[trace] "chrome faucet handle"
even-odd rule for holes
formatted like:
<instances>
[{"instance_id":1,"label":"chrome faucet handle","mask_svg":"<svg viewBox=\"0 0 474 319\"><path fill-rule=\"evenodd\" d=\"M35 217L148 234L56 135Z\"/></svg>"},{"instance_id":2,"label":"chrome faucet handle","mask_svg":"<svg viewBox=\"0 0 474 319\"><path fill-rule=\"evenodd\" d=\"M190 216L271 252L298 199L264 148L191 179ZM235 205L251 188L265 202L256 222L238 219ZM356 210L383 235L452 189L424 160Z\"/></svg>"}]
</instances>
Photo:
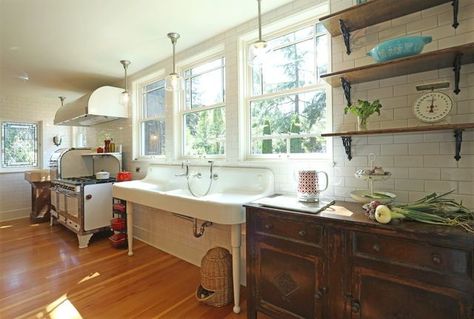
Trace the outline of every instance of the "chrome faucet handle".
<instances>
[{"instance_id":1,"label":"chrome faucet handle","mask_svg":"<svg viewBox=\"0 0 474 319\"><path fill-rule=\"evenodd\" d=\"M218 174L213 173L213 171L214 161L210 160L208 162L210 165L210 177L208 177L212 180L213 178L213 180L217 180L218 178Z\"/></svg>"}]
</instances>

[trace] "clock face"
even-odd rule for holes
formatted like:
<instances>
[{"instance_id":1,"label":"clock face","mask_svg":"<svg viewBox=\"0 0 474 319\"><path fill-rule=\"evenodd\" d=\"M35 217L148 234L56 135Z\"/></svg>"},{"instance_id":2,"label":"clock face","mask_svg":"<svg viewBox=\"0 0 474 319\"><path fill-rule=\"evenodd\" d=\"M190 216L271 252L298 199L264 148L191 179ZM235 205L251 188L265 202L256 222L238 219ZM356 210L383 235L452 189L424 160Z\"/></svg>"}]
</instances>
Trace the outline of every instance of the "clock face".
<instances>
[{"instance_id":1,"label":"clock face","mask_svg":"<svg viewBox=\"0 0 474 319\"><path fill-rule=\"evenodd\" d=\"M414 104L414 110L415 116L419 119L424 122L430 122L430 123L439 121L446 117L451 110L453 103L451 99L447 94L439 92L431 92L421 96Z\"/></svg>"}]
</instances>

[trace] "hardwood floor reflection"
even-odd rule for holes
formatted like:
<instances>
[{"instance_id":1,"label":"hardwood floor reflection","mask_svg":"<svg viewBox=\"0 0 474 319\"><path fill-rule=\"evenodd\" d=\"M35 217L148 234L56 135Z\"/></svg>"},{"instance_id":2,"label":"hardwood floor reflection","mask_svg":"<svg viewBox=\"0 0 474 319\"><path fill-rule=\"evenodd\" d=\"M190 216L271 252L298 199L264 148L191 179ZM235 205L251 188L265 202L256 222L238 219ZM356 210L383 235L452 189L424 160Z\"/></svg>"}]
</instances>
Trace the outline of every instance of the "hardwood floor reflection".
<instances>
[{"instance_id":1,"label":"hardwood floor reflection","mask_svg":"<svg viewBox=\"0 0 474 319\"><path fill-rule=\"evenodd\" d=\"M0 318L59 318L63 319L82 318L227 318L246 318L245 298L240 316L232 313L232 304L221 308L216 308L201 304L194 298L194 292L199 283L199 268L139 241L135 241L135 256L128 257L125 250L118 250L111 247L106 237L94 238L88 248L79 250L76 235L60 226L50 227L47 223L33 224L27 219L0 223Z\"/></svg>"}]
</instances>

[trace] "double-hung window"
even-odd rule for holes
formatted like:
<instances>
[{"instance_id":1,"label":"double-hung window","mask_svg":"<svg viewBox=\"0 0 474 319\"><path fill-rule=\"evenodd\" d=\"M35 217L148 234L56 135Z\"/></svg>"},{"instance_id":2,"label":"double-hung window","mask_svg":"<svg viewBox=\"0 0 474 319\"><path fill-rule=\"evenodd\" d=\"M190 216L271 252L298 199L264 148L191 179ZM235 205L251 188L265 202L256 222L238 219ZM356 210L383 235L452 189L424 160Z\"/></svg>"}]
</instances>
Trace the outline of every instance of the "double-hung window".
<instances>
[{"instance_id":1,"label":"double-hung window","mask_svg":"<svg viewBox=\"0 0 474 319\"><path fill-rule=\"evenodd\" d=\"M225 62L224 57L220 57L201 64L187 68L184 72L185 87L184 94L184 106L181 111L181 115L183 126L183 155L187 157L204 156L221 156L225 154Z\"/></svg>"},{"instance_id":2,"label":"double-hung window","mask_svg":"<svg viewBox=\"0 0 474 319\"><path fill-rule=\"evenodd\" d=\"M38 123L12 122L6 121L1 123L1 168L24 168L39 167L39 127Z\"/></svg>"},{"instance_id":3,"label":"double-hung window","mask_svg":"<svg viewBox=\"0 0 474 319\"><path fill-rule=\"evenodd\" d=\"M142 86L141 89L141 93L139 113L140 149L140 155L144 157L163 157L165 153L165 80L158 80Z\"/></svg>"},{"instance_id":4,"label":"double-hung window","mask_svg":"<svg viewBox=\"0 0 474 319\"><path fill-rule=\"evenodd\" d=\"M274 157L283 154L289 157L307 154L325 156L328 148L326 139L321 137L320 133L326 129L328 124L328 111L327 107L328 87L319 80L320 75L327 73L329 61L329 38L323 26L319 24L309 26L279 35L268 41L271 50L262 66L251 67L248 79L250 95L247 100L247 111L249 124L250 146L248 150L250 157Z\"/></svg>"}]
</instances>

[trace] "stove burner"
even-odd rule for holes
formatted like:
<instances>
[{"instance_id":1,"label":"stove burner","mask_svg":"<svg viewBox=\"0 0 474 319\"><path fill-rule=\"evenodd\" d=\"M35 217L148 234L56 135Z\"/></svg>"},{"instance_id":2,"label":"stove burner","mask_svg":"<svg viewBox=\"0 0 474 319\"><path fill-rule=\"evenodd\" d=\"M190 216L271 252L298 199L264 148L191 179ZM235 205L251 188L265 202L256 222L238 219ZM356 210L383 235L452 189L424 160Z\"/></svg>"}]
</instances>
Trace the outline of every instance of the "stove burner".
<instances>
[{"instance_id":1,"label":"stove burner","mask_svg":"<svg viewBox=\"0 0 474 319\"><path fill-rule=\"evenodd\" d=\"M79 177L74 177L58 179L53 182L60 183L76 185L86 185L93 184L116 182L116 179L112 177L107 179L96 179L95 176L83 176Z\"/></svg>"}]
</instances>

